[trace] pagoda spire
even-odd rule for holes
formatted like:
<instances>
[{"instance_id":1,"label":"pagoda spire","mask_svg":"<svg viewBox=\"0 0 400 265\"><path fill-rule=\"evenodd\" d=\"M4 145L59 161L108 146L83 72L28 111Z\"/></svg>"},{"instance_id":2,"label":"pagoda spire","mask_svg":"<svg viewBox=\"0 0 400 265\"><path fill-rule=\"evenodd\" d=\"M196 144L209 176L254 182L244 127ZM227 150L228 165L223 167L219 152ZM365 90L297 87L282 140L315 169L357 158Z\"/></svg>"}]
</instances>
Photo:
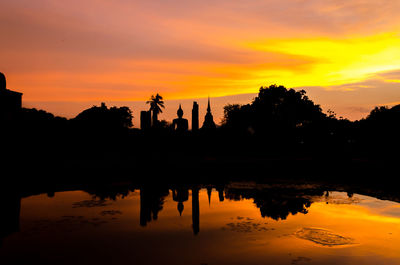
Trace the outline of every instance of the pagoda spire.
<instances>
[{"instance_id":1,"label":"pagoda spire","mask_svg":"<svg viewBox=\"0 0 400 265\"><path fill-rule=\"evenodd\" d=\"M213 120L213 116L211 112L210 96L209 98L208 96L208 100L207 113L206 113L202 128L202 129L211 130L216 128L216 126Z\"/></svg>"}]
</instances>

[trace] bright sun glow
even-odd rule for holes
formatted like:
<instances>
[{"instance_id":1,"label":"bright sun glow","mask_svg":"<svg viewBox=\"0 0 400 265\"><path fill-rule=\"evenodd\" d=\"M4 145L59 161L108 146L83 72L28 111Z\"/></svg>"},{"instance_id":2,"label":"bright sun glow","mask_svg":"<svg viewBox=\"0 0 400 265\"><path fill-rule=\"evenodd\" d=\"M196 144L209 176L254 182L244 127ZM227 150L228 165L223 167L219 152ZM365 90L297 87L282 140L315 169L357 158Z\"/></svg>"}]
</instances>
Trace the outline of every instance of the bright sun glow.
<instances>
[{"instance_id":1,"label":"bright sun glow","mask_svg":"<svg viewBox=\"0 0 400 265\"><path fill-rule=\"evenodd\" d=\"M278 83L284 83L290 86L329 86L362 81L370 76L379 72L394 70L400 68L400 39L398 34L394 33L389 33L368 37L354 37L343 39L314 38L310 39L290 39L266 40L262 42L252 43L246 45L254 50L272 52L279 52L309 58L314 62L310 68L303 72L294 71L290 69L272 72Z\"/></svg>"}]
</instances>

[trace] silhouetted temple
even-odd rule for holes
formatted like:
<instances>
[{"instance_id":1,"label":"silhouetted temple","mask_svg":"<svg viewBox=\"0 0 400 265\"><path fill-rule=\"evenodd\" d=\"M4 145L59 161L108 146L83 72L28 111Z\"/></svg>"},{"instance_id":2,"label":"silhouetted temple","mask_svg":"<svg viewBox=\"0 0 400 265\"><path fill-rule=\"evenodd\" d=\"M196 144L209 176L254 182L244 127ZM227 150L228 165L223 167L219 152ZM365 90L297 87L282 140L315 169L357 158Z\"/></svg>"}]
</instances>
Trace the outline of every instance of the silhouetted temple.
<instances>
[{"instance_id":1,"label":"silhouetted temple","mask_svg":"<svg viewBox=\"0 0 400 265\"><path fill-rule=\"evenodd\" d=\"M140 128L143 130L149 129L151 126L151 111L141 111L140 120Z\"/></svg>"},{"instance_id":2,"label":"silhouetted temple","mask_svg":"<svg viewBox=\"0 0 400 265\"><path fill-rule=\"evenodd\" d=\"M198 131L199 127L199 107L197 102L193 102L192 117L192 131Z\"/></svg>"},{"instance_id":3,"label":"silhouetted temple","mask_svg":"<svg viewBox=\"0 0 400 265\"><path fill-rule=\"evenodd\" d=\"M204 122L202 128L203 129L208 130L217 128L216 127L215 122L213 120L213 116L211 112L210 102L210 98L208 98L208 103L207 112L205 116Z\"/></svg>"},{"instance_id":4,"label":"silhouetted temple","mask_svg":"<svg viewBox=\"0 0 400 265\"><path fill-rule=\"evenodd\" d=\"M22 106L22 93L17 92L9 90L6 87L6 79L4 74L0 72L0 119L5 120L9 120L13 119L15 115L19 112Z\"/></svg>"},{"instance_id":5,"label":"silhouetted temple","mask_svg":"<svg viewBox=\"0 0 400 265\"><path fill-rule=\"evenodd\" d=\"M188 129L188 120L183 118L183 111L180 104L177 112L178 118L173 120L173 124L172 125L174 130L178 132L186 132Z\"/></svg>"}]
</instances>

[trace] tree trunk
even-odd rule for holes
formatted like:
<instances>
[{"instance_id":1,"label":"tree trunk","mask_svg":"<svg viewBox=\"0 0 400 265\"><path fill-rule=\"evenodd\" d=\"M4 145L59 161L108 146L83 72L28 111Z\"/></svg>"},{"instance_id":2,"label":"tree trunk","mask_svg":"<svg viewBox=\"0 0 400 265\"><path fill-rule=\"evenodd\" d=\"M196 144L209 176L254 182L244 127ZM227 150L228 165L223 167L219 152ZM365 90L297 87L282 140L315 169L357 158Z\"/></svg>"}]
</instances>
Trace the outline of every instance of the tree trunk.
<instances>
[{"instance_id":1,"label":"tree trunk","mask_svg":"<svg viewBox=\"0 0 400 265\"><path fill-rule=\"evenodd\" d=\"M158 114L157 112L153 110L153 117L152 115L153 120L152 123L153 127L156 127L158 123Z\"/></svg>"}]
</instances>

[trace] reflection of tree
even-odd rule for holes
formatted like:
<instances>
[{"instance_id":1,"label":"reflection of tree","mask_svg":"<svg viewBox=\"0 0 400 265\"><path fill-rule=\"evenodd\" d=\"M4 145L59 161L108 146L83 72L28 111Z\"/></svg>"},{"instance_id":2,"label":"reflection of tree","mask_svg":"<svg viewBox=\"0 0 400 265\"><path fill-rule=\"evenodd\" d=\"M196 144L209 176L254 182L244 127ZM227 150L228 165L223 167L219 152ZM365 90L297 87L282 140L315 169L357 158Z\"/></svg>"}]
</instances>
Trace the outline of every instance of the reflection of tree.
<instances>
[{"instance_id":1,"label":"reflection of tree","mask_svg":"<svg viewBox=\"0 0 400 265\"><path fill-rule=\"evenodd\" d=\"M148 187L143 187L140 191L140 225L145 227L149 221L158 219L158 214L163 208L164 201L165 197L169 195L169 188L156 187L152 188Z\"/></svg>"},{"instance_id":2,"label":"reflection of tree","mask_svg":"<svg viewBox=\"0 0 400 265\"><path fill-rule=\"evenodd\" d=\"M104 200L108 199L113 200L115 201L118 197L123 198L128 197L129 193L134 191L136 189L131 185L126 185L122 184L124 185L113 185L101 186L97 186L91 189L85 189L86 192L92 195L94 199L99 198L100 200Z\"/></svg>"},{"instance_id":3,"label":"reflection of tree","mask_svg":"<svg viewBox=\"0 0 400 265\"><path fill-rule=\"evenodd\" d=\"M226 189L226 198L233 200L248 199L253 199L256 205L260 210L262 217L269 217L275 220L285 220L290 214L294 215L298 213L308 214L308 209L312 203L310 196L322 196L324 191L316 190L302 190L280 189L264 189L260 190L256 189Z\"/></svg>"},{"instance_id":4,"label":"reflection of tree","mask_svg":"<svg viewBox=\"0 0 400 265\"><path fill-rule=\"evenodd\" d=\"M290 214L294 215L299 212L304 214L308 213L307 208L311 206L309 199L303 198L281 198L281 200L277 200L277 198L272 198L268 196L262 196L255 198L254 202L260 210L262 217L270 217L275 220L285 220L288 216Z\"/></svg>"}]
</instances>

